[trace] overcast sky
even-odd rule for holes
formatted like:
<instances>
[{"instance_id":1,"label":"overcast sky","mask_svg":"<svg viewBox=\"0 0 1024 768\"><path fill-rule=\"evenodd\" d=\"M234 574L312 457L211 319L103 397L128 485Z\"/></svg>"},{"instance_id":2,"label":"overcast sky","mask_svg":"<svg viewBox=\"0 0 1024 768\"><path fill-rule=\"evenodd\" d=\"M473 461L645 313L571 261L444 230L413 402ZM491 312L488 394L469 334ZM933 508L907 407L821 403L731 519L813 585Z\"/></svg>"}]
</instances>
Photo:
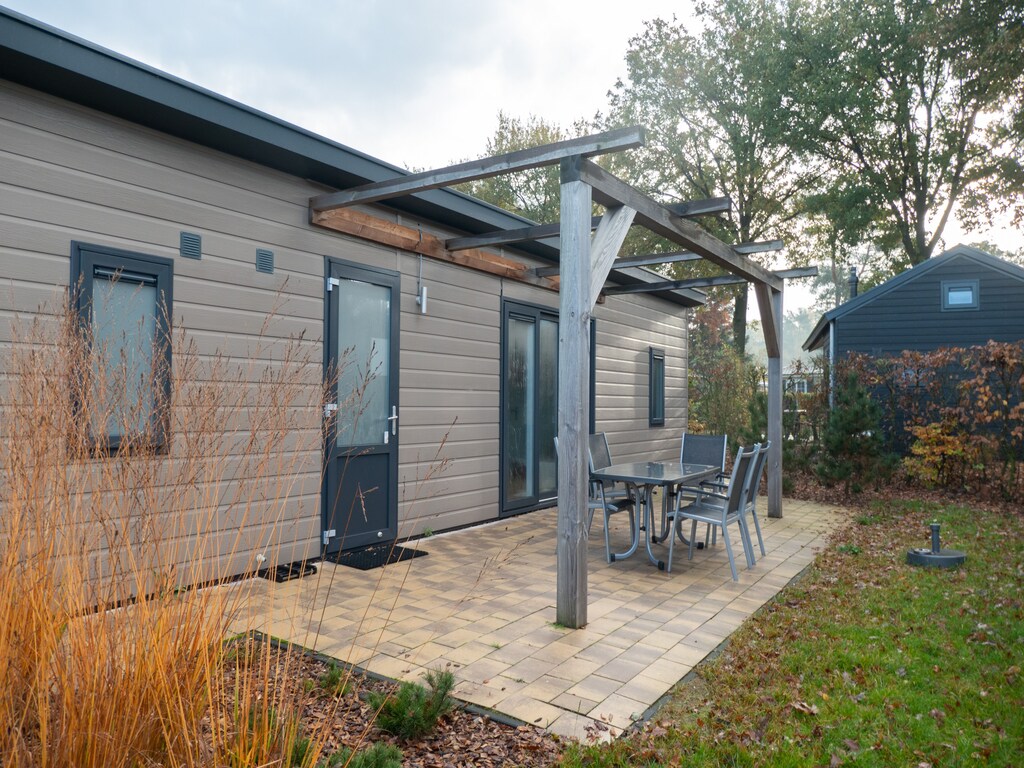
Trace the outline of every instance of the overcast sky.
<instances>
[{"instance_id":1,"label":"overcast sky","mask_svg":"<svg viewBox=\"0 0 1024 768\"><path fill-rule=\"evenodd\" d=\"M15 10L395 164L426 169L481 155L496 126L499 109L519 118L533 113L563 126L606 107L606 93L625 72L624 57L630 38L642 31L644 20L689 14L690 2L661 0L347 0L300 2L279 0L0 0Z\"/></svg>"}]
</instances>

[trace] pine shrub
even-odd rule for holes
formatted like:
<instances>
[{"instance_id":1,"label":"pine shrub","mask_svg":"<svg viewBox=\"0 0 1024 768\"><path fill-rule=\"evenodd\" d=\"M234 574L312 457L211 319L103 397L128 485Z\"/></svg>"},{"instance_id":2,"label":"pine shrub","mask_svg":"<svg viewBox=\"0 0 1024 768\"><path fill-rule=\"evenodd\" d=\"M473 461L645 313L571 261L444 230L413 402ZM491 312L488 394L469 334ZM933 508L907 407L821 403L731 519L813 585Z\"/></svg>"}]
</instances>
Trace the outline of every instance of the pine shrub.
<instances>
[{"instance_id":1,"label":"pine shrub","mask_svg":"<svg viewBox=\"0 0 1024 768\"><path fill-rule=\"evenodd\" d=\"M816 474L827 486L843 483L846 494L860 491L865 480L870 477L876 482L890 475L895 461L884 449L884 444L879 425L879 409L855 374L851 373L843 386L836 390L834 406L823 434L823 449L819 463L815 467Z\"/></svg>"},{"instance_id":2,"label":"pine shrub","mask_svg":"<svg viewBox=\"0 0 1024 768\"><path fill-rule=\"evenodd\" d=\"M396 746L378 741L366 749L354 754L350 748L343 748L318 765L319 768L402 768L402 753Z\"/></svg>"},{"instance_id":3,"label":"pine shrub","mask_svg":"<svg viewBox=\"0 0 1024 768\"><path fill-rule=\"evenodd\" d=\"M432 731L439 719L453 708L454 702L450 695L455 682L453 672L437 669L425 673L426 687L417 683L403 682L396 691L390 694L375 692L368 693L368 702L378 712L376 723L381 730L404 740L417 739Z\"/></svg>"}]
</instances>

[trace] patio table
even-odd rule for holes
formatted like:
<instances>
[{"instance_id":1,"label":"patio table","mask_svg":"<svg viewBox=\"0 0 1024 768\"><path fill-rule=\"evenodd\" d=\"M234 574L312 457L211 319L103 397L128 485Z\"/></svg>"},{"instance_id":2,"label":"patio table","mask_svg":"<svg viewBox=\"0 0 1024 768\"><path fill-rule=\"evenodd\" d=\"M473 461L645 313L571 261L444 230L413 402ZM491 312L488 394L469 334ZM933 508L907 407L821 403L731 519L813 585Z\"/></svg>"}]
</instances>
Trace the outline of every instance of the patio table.
<instances>
[{"instance_id":1,"label":"patio table","mask_svg":"<svg viewBox=\"0 0 1024 768\"><path fill-rule=\"evenodd\" d=\"M666 564L656 558L651 548L653 528L652 498L654 487L665 487L664 504L673 487L679 485L693 485L718 474L721 468L713 465L682 463L677 461L663 462L648 461L616 464L592 472L591 476L597 480L622 482L634 490L641 513L641 519L635 528L633 540L627 552L610 554L612 562L630 557L638 548L641 531L645 532L645 546L649 560L658 566L659 570L664 570Z\"/></svg>"}]
</instances>

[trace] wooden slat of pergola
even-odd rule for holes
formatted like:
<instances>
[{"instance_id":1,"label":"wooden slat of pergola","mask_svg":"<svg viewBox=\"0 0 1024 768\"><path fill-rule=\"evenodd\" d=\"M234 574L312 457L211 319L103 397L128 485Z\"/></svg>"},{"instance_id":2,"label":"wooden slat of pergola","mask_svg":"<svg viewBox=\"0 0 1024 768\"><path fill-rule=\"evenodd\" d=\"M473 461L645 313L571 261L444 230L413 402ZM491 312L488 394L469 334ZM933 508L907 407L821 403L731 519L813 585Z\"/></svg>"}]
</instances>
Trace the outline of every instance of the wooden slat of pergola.
<instances>
[{"instance_id":1,"label":"wooden slat of pergola","mask_svg":"<svg viewBox=\"0 0 1024 768\"><path fill-rule=\"evenodd\" d=\"M702 260L704 257L691 251L669 251L671 252L655 253L633 256L623 256L616 259L615 268L620 269L631 267L651 266ZM784 246L783 241L779 240L745 243L732 246L733 250L737 253L745 255L782 250ZM556 266L535 268L533 273L539 276L552 276L558 274L560 268Z\"/></svg>"},{"instance_id":2,"label":"wooden slat of pergola","mask_svg":"<svg viewBox=\"0 0 1024 768\"><path fill-rule=\"evenodd\" d=\"M635 126L536 147L492 157L469 161L444 168L406 175L312 198L309 207L315 211L324 211L347 206L371 203L513 172L551 165L568 156L590 157L643 146L645 129Z\"/></svg>"},{"instance_id":3,"label":"wooden slat of pergola","mask_svg":"<svg viewBox=\"0 0 1024 768\"><path fill-rule=\"evenodd\" d=\"M516 243L558 237L560 230L560 222L549 223L514 229L504 230L477 235L449 239L444 243L447 249L453 251L474 248L492 247ZM731 212L731 200L726 196L673 204L666 206L674 215L686 218L694 218L714 214ZM591 220L591 229L596 229L601 221L602 216L594 216Z\"/></svg>"}]
</instances>

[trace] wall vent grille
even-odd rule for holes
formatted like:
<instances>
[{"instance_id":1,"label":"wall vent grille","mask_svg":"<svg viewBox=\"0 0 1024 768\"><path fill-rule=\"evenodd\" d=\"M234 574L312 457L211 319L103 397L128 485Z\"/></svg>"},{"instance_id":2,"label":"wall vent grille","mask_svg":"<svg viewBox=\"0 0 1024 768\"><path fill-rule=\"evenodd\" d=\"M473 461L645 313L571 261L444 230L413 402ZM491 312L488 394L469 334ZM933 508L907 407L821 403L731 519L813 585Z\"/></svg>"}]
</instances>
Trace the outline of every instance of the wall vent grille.
<instances>
[{"instance_id":1,"label":"wall vent grille","mask_svg":"<svg viewBox=\"0 0 1024 768\"><path fill-rule=\"evenodd\" d=\"M188 232L180 232L180 255L185 258L196 259L201 259L202 252L201 235Z\"/></svg>"},{"instance_id":2,"label":"wall vent grille","mask_svg":"<svg viewBox=\"0 0 1024 768\"><path fill-rule=\"evenodd\" d=\"M256 254L256 270L260 272L271 274L274 272L274 255L273 251L265 249L257 249Z\"/></svg>"}]
</instances>

